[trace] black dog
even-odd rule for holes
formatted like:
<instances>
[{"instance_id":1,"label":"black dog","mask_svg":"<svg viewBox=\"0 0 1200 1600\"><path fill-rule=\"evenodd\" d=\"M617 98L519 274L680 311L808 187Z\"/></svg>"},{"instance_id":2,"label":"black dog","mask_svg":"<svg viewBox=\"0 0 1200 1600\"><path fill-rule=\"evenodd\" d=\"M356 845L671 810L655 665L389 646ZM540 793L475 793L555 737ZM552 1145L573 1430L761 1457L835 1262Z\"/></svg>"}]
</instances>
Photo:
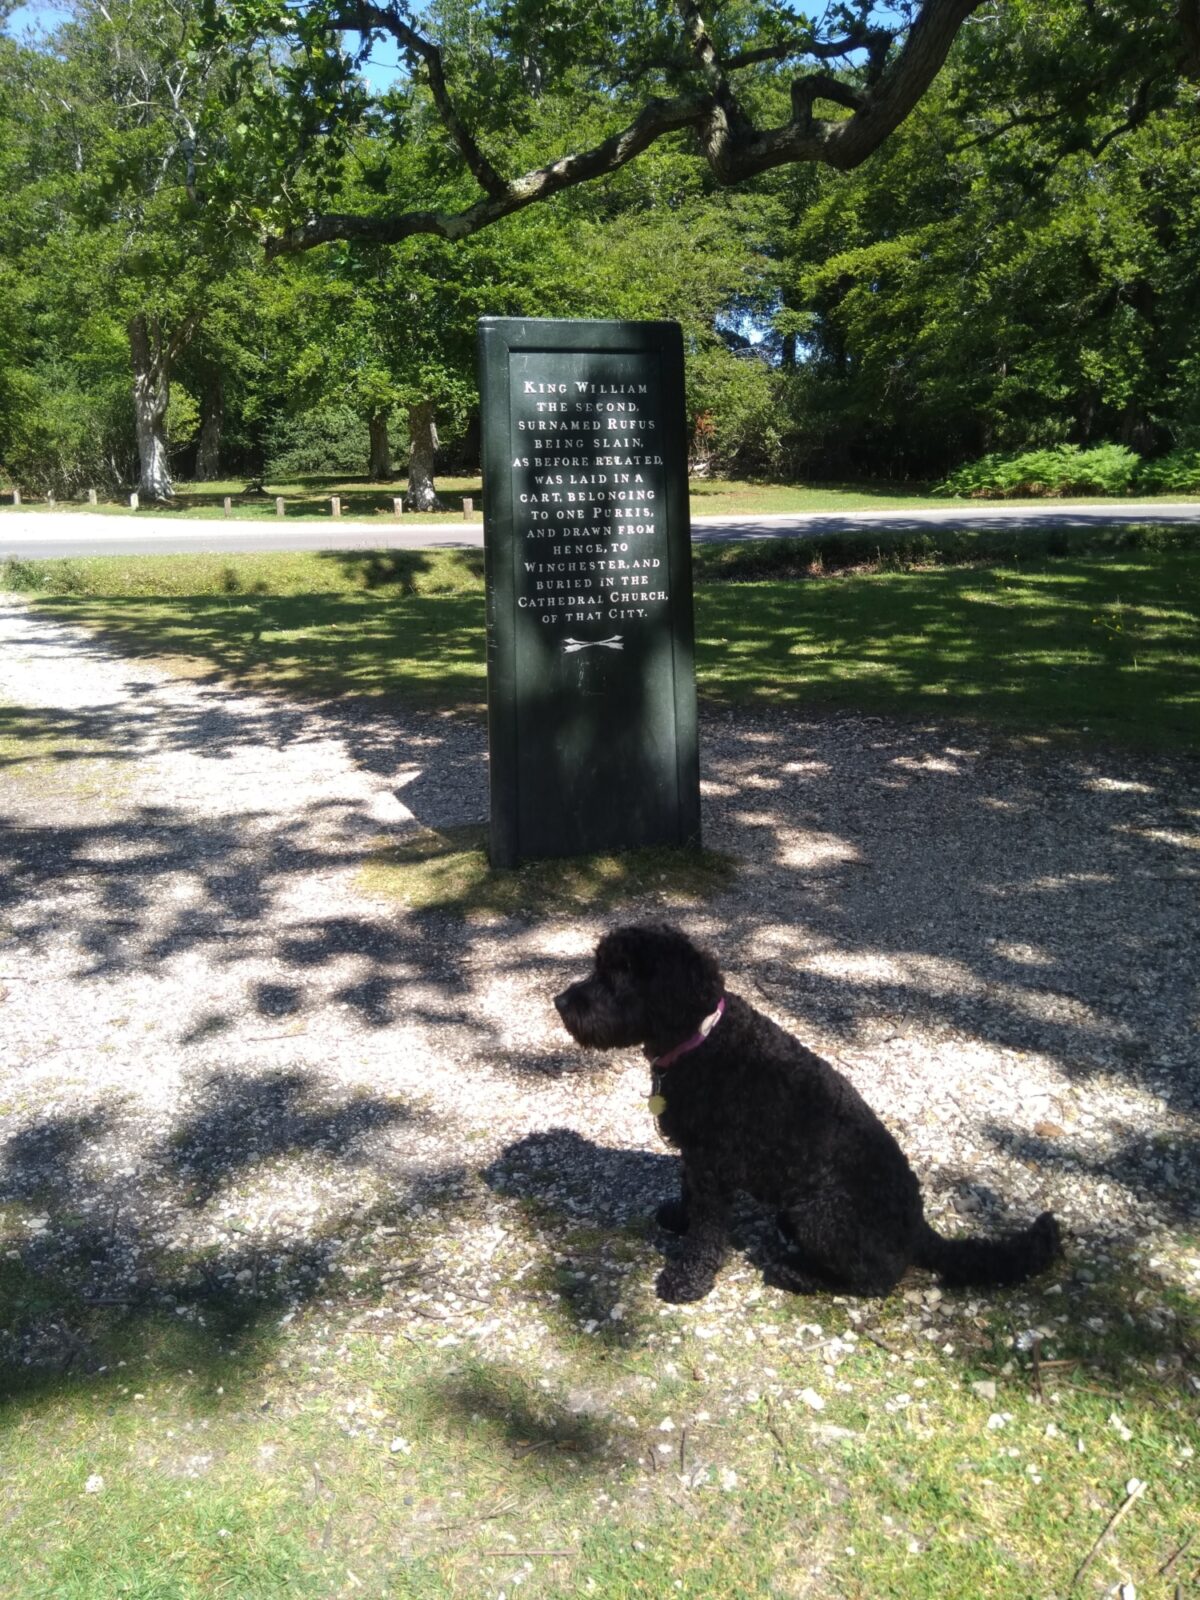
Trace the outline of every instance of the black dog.
<instances>
[{"instance_id":1,"label":"black dog","mask_svg":"<svg viewBox=\"0 0 1200 1600\"><path fill-rule=\"evenodd\" d=\"M682 1198L659 1209L658 1221L685 1236L682 1254L660 1272L657 1292L668 1301L692 1301L708 1295L725 1254L728 1199L739 1189L778 1211L780 1227L793 1247L771 1274L781 1286L798 1291L881 1296L891 1291L911 1263L935 1271L950 1286L1017 1283L1045 1268L1061 1250L1058 1223L1046 1211L1028 1229L993 1239L943 1239L925 1221L919 1184L896 1140L843 1076L735 994L726 994L717 962L669 925L623 927L605 936L597 947L594 973L557 996L554 1004L576 1042L600 1050L642 1045L653 1066L652 1110L664 1137L679 1148L682 1162Z\"/></svg>"}]
</instances>

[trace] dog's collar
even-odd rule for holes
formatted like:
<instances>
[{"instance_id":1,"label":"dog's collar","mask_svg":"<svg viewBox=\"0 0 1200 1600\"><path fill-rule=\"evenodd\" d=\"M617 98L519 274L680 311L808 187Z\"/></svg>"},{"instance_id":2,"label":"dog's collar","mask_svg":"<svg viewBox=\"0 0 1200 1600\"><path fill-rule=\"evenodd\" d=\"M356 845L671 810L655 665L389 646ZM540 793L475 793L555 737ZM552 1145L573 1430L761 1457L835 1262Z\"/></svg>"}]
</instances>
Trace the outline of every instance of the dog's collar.
<instances>
[{"instance_id":1,"label":"dog's collar","mask_svg":"<svg viewBox=\"0 0 1200 1600\"><path fill-rule=\"evenodd\" d=\"M652 1067L660 1071L668 1067L679 1058L702 1045L720 1020L724 1012L726 1003L723 996L713 1013L702 1020L696 1033L680 1044L662 1055L651 1060Z\"/></svg>"}]
</instances>

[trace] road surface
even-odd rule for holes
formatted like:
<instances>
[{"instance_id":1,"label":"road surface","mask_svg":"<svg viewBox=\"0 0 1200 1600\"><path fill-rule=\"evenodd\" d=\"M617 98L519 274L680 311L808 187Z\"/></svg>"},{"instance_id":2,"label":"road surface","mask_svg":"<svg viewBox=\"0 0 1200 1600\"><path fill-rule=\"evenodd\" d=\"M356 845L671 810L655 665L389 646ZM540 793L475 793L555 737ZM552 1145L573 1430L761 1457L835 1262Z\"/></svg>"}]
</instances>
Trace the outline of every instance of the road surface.
<instances>
[{"instance_id":1,"label":"road surface","mask_svg":"<svg viewBox=\"0 0 1200 1600\"><path fill-rule=\"evenodd\" d=\"M0 559L132 554L231 553L300 550L466 548L482 546L482 520L431 523L408 517L367 522L338 519L223 520L187 519L179 514L26 511L0 509ZM778 537L804 537L871 529L907 532L928 526L1019 528L1076 527L1094 524L1133 522L1200 527L1200 503L1119 502L1064 506L1056 501L1022 505L994 504L929 509L794 513L747 516L697 516L692 519L693 542L736 541Z\"/></svg>"}]
</instances>

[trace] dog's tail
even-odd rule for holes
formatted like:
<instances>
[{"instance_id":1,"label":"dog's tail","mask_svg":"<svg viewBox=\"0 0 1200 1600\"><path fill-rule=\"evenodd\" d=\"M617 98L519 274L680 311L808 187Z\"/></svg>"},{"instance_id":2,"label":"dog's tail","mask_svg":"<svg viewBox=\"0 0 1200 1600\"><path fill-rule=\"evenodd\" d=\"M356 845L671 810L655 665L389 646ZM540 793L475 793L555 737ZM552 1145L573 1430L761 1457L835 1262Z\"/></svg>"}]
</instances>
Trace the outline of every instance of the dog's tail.
<instances>
[{"instance_id":1,"label":"dog's tail","mask_svg":"<svg viewBox=\"0 0 1200 1600\"><path fill-rule=\"evenodd\" d=\"M944 1239L925 1222L914 1260L917 1265L937 1272L945 1284L950 1287L1001 1286L1020 1282L1042 1271L1062 1252L1060 1225L1051 1212L1045 1211L1028 1228L992 1239L974 1237L955 1239Z\"/></svg>"}]
</instances>

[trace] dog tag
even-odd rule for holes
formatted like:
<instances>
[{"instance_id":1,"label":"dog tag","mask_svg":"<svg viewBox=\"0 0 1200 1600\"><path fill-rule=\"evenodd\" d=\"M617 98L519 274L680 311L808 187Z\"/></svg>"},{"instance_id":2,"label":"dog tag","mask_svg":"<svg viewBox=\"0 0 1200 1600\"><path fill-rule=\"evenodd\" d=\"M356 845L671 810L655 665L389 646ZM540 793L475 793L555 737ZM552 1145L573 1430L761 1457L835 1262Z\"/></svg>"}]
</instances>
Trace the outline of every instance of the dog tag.
<instances>
[{"instance_id":1,"label":"dog tag","mask_svg":"<svg viewBox=\"0 0 1200 1600\"><path fill-rule=\"evenodd\" d=\"M660 1094L655 1093L649 1097L647 1102L650 1113L655 1117L659 1117L665 1112L667 1105L665 1098Z\"/></svg>"}]
</instances>

